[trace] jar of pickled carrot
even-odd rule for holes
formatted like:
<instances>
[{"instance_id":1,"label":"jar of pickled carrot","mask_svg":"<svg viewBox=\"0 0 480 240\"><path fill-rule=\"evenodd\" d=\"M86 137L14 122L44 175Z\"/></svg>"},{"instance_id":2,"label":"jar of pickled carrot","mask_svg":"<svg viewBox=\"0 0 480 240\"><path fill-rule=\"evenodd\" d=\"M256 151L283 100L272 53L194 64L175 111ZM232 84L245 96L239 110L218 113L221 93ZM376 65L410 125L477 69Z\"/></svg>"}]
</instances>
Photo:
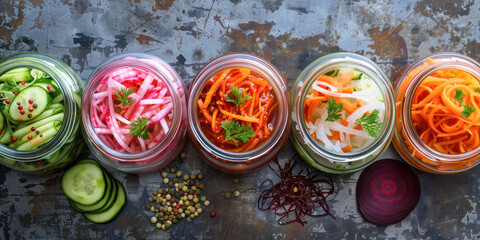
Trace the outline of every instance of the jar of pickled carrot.
<instances>
[{"instance_id":1,"label":"jar of pickled carrot","mask_svg":"<svg viewBox=\"0 0 480 240\"><path fill-rule=\"evenodd\" d=\"M339 174L357 171L364 168L376 160L387 148L391 140L393 125L394 110L393 89L390 81L374 62L362 56L351 53L336 53L319 58L304 69L298 77L292 90L292 134L292 141L296 149L303 159L312 166L322 171Z\"/></svg>"},{"instance_id":2,"label":"jar of pickled carrot","mask_svg":"<svg viewBox=\"0 0 480 240\"><path fill-rule=\"evenodd\" d=\"M258 168L266 164L277 155L288 139L290 130L289 103L288 86L280 72L266 60L253 55L242 53L235 53L222 56L211 61L198 72L191 84L188 106L188 130L191 141L206 162L216 168L229 173L244 173Z\"/></svg>"},{"instance_id":3,"label":"jar of pickled carrot","mask_svg":"<svg viewBox=\"0 0 480 240\"><path fill-rule=\"evenodd\" d=\"M409 66L399 75L396 91L396 126L393 142L395 147L404 159L416 168L427 172L445 174L462 172L476 166L480 161L480 64L469 57L455 53L438 53L421 58Z\"/></svg>"},{"instance_id":4,"label":"jar of pickled carrot","mask_svg":"<svg viewBox=\"0 0 480 240\"><path fill-rule=\"evenodd\" d=\"M176 71L168 64L159 58L148 54L134 53L127 53L118 55L101 64L93 73L85 90L82 100L82 118L87 145L97 158L104 164L121 171L132 173L141 173L154 171L167 165L177 157L186 142L186 93L183 81Z\"/></svg>"}]
</instances>

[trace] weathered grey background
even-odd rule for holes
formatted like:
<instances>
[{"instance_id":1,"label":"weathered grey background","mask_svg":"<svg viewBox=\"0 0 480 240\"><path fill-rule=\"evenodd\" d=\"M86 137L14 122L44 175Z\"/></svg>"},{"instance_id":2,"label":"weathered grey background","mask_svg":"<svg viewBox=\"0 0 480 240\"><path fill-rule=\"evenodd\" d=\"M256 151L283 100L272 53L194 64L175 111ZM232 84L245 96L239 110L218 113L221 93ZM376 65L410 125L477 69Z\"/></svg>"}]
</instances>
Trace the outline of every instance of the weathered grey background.
<instances>
[{"instance_id":1,"label":"weathered grey background","mask_svg":"<svg viewBox=\"0 0 480 240\"><path fill-rule=\"evenodd\" d=\"M253 53L269 60L280 70L291 84L302 69L315 59L328 53L343 51L355 52L373 58L392 79L409 63L427 54L444 51L458 52L480 60L480 1L442 1L434 0L382 1L378 0L312 1L256 0L205 1L165 0L146 1L136 0L123 1L67 0L0 0L0 57L23 51L36 51L46 53L63 60L79 73L83 79L87 79L96 66L109 57L122 52L146 52L159 56L174 66L187 83L204 64L220 55L237 51ZM159 186L160 174L128 175L108 170L127 187L128 204L119 217L109 224L101 225L92 224L71 208L62 193L59 184L61 173L43 177L29 176L0 167L0 239L54 239L58 238L127 239L289 239L297 238L364 239L474 239L480 237L480 221L477 211L480 188L479 182L480 167L461 174L445 176L428 174L417 171L421 182L422 194L419 204L409 217L400 223L386 227L378 227L364 221L357 209L355 198L355 183L360 173L332 177L340 184L340 194L331 204L335 218L312 218L304 228L298 224L279 226L273 213L257 211L258 186L266 177L274 178L268 167L241 177L239 184L234 185L230 176L214 171L206 165L189 143L185 150L188 156L186 161L177 161L170 165L182 170L205 173L207 186L206 194L213 203L206 212L217 211L217 217L211 218L205 214L191 222L182 221L164 233L147 222L151 215L143 210L147 194ZM294 155L295 151L289 142L279 156L282 161ZM227 200L223 199L223 192L241 189L241 198ZM391 148L385 157L399 158ZM308 167L300 159L298 167Z\"/></svg>"}]
</instances>

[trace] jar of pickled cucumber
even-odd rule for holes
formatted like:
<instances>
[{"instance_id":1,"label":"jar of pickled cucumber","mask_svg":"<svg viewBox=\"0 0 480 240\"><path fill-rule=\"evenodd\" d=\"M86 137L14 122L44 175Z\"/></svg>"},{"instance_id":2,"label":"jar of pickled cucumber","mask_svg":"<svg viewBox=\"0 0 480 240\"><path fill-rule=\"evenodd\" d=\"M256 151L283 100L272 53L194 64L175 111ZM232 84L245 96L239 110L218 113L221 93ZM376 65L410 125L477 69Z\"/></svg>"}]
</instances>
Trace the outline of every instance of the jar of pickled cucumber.
<instances>
[{"instance_id":1,"label":"jar of pickled cucumber","mask_svg":"<svg viewBox=\"0 0 480 240\"><path fill-rule=\"evenodd\" d=\"M8 56L0 61L0 163L8 167L22 172L36 174L46 174L54 172L63 168L73 161L82 152L84 145L80 131L81 113L81 97L83 86L81 79L71 68L56 58L43 54L32 52L26 52Z\"/></svg>"}]
</instances>

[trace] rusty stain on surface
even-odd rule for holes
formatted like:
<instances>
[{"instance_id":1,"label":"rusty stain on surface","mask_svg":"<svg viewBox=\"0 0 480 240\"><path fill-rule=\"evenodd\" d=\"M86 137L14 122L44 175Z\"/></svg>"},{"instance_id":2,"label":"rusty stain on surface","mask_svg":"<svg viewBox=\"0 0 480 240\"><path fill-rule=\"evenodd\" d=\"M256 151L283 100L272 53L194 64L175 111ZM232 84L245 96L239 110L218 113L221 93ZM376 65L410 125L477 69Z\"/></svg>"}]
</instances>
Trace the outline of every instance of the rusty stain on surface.
<instances>
[{"instance_id":1,"label":"rusty stain on surface","mask_svg":"<svg viewBox=\"0 0 480 240\"><path fill-rule=\"evenodd\" d=\"M134 38L140 43L138 44L145 45L151 45L155 43L159 43L161 42L157 40L152 37L148 36L149 35L139 34L134 34Z\"/></svg>"},{"instance_id":2,"label":"rusty stain on surface","mask_svg":"<svg viewBox=\"0 0 480 240\"><path fill-rule=\"evenodd\" d=\"M175 0L155 0L155 4L152 8L153 11L162 10L169 10L170 6L171 7Z\"/></svg>"}]
</instances>

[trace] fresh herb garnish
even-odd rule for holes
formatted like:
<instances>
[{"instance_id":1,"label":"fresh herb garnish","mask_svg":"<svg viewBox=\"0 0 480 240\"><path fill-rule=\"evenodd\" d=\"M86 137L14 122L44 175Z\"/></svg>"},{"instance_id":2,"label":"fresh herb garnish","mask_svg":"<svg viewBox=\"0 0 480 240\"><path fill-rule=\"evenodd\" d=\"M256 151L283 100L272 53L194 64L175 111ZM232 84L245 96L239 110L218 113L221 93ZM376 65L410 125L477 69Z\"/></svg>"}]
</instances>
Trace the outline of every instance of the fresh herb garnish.
<instances>
[{"instance_id":1,"label":"fresh herb garnish","mask_svg":"<svg viewBox=\"0 0 480 240\"><path fill-rule=\"evenodd\" d=\"M222 123L221 127L226 130L226 134L224 142L231 140L237 145L238 144L238 140L236 139L239 139L244 143L248 142L255 134L252 127L249 125L240 124L240 123L236 121L232 121L224 120Z\"/></svg>"},{"instance_id":2,"label":"fresh herb garnish","mask_svg":"<svg viewBox=\"0 0 480 240\"><path fill-rule=\"evenodd\" d=\"M119 93L119 91L115 89L115 92L122 105L125 106L134 102L136 100L133 98L129 98L127 97L135 92L135 91L131 89L124 88L123 87Z\"/></svg>"},{"instance_id":3,"label":"fresh herb garnish","mask_svg":"<svg viewBox=\"0 0 480 240\"><path fill-rule=\"evenodd\" d=\"M343 110L343 103L337 103L335 99L332 97L331 96L328 100L327 105L328 116L325 121L335 121L341 119L341 115L339 112Z\"/></svg>"},{"instance_id":4,"label":"fresh herb garnish","mask_svg":"<svg viewBox=\"0 0 480 240\"><path fill-rule=\"evenodd\" d=\"M359 124L368 135L374 138L378 136L382 129L382 124L380 123L379 114L379 110L376 109L369 114L369 115L365 114L360 118L355 121L355 124Z\"/></svg>"},{"instance_id":5,"label":"fresh herb garnish","mask_svg":"<svg viewBox=\"0 0 480 240\"><path fill-rule=\"evenodd\" d=\"M464 106L464 110L462 110L461 115L462 117L467 118L474 112L476 111L476 108L468 104L467 104Z\"/></svg>"},{"instance_id":6,"label":"fresh herb garnish","mask_svg":"<svg viewBox=\"0 0 480 240\"><path fill-rule=\"evenodd\" d=\"M227 95L226 96L226 100L227 102L231 102L235 104L237 108L237 110L239 106L245 104L246 101L252 98L248 93L242 94L241 90L240 90L236 87L232 85L230 85L231 91L232 92Z\"/></svg>"},{"instance_id":7,"label":"fresh herb garnish","mask_svg":"<svg viewBox=\"0 0 480 240\"><path fill-rule=\"evenodd\" d=\"M148 134L148 120L146 117L142 116L143 117L138 117L137 119L130 123L130 134L135 137L139 137L145 139L145 140L149 140L150 138Z\"/></svg>"},{"instance_id":8,"label":"fresh herb garnish","mask_svg":"<svg viewBox=\"0 0 480 240\"><path fill-rule=\"evenodd\" d=\"M456 94L454 98L456 100L461 104L463 104L463 98L465 95L462 89L455 89Z\"/></svg>"},{"instance_id":9,"label":"fresh herb garnish","mask_svg":"<svg viewBox=\"0 0 480 240\"><path fill-rule=\"evenodd\" d=\"M475 92L480 93L480 87L476 87L474 90Z\"/></svg>"}]
</instances>

